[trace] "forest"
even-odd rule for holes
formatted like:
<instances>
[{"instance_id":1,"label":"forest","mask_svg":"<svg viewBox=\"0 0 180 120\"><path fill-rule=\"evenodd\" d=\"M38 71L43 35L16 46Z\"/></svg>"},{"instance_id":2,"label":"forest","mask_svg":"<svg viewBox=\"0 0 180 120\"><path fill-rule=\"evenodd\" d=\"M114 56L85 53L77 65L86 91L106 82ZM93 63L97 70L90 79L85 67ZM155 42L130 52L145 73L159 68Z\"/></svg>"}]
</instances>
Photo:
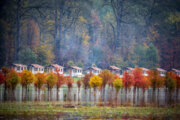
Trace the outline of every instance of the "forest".
<instances>
[{"instance_id":1,"label":"forest","mask_svg":"<svg viewBox=\"0 0 180 120\"><path fill-rule=\"evenodd\" d=\"M110 65L114 65L121 68L128 67L145 67L150 69L158 67L168 70L172 68L180 68L180 0L120 0L0 0L0 49L0 67L9 66L13 63L29 64L36 63L42 65L48 65L54 63L65 66L72 64L82 67L87 67L95 64L101 68L106 68Z\"/></svg>"}]
</instances>

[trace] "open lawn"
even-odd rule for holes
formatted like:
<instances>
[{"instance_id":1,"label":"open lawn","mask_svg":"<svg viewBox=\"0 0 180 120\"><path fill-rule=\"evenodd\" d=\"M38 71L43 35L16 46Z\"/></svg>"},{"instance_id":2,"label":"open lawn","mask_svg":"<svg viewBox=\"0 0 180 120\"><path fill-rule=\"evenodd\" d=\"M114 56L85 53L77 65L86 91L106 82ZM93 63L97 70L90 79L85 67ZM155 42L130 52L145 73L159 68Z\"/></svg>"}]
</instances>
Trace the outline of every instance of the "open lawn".
<instances>
[{"instance_id":1,"label":"open lawn","mask_svg":"<svg viewBox=\"0 0 180 120\"><path fill-rule=\"evenodd\" d=\"M46 119L67 118L75 119L76 118L81 119L81 118L85 119L102 118L102 119L109 118L115 118L115 119L119 118L126 119L124 118L149 119L176 119L180 118L180 107L179 105L175 107L165 107L161 108L155 107L122 107L124 106L118 107L98 106L69 106L68 107L69 103L55 102L3 102L5 103L0 103L0 119L24 118L25 119L36 118L40 117L42 119Z\"/></svg>"}]
</instances>

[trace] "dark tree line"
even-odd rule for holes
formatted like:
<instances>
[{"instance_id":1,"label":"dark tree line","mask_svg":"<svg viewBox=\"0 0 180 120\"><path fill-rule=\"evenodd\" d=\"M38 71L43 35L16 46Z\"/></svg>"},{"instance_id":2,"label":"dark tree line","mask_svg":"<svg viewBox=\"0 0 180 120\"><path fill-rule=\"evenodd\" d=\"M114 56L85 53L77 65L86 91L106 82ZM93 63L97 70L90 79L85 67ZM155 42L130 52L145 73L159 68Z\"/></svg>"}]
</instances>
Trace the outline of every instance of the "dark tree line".
<instances>
[{"instance_id":1,"label":"dark tree line","mask_svg":"<svg viewBox=\"0 0 180 120\"><path fill-rule=\"evenodd\" d=\"M0 61L0 66L10 65L15 62L25 64L36 63L46 65L53 63L57 63L66 66L68 61L72 61L77 65L89 66L96 63L100 67L105 68L111 64L121 67L131 66L132 67L136 66L143 67L152 68L160 66L161 67L167 69L180 67L179 60L180 52L179 29L179 20L180 16L178 7L180 4L178 0L170 1L172 0L163 0L165 1L155 0L146 1L140 0L135 1L133 0L101 0L97 1L87 0L54 0L50 1L46 0L35 0L37 1L29 0L20 0L8 1L2 0L0 3L1 8L0 9L0 52L1 56Z\"/></svg>"}]
</instances>

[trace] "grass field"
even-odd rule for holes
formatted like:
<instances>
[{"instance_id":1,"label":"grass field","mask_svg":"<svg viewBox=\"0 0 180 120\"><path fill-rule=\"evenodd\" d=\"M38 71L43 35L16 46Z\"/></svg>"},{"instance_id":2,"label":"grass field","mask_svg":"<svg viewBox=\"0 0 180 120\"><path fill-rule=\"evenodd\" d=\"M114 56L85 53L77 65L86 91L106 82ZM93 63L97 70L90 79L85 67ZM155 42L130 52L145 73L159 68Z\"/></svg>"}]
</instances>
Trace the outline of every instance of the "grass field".
<instances>
[{"instance_id":1,"label":"grass field","mask_svg":"<svg viewBox=\"0 0 180 120\"><path fill-rule=\"evenodd\" d=\"M39 117L42 119L46 119L46 118L50 119L61 118L71 118L73 119L78 118L80 119L85 118L90 119L101 118L99 119L112 118L116 119L119 118L130 118L135 119L133 118L142 119L176 119L180 118L180 106L172 107L165 107L161 108L155 107L122 107L124 106L118 107L111 107L105 106L107 107L99 106L78 106L67 108L67 105L69 105L69 103L55 102L7 102L3 103L0 103L0 120L1 118L5 119L20 118L28 119L33 117L35 118Z\"/></svg>"}]
</instances>

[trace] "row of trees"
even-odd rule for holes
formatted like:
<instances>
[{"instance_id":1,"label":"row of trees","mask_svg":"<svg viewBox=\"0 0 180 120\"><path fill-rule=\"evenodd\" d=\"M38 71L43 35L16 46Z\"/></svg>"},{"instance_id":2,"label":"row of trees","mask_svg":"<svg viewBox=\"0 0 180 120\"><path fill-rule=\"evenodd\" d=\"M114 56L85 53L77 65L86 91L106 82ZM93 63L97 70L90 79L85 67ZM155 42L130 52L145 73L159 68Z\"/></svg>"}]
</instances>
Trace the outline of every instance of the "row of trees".
<instances>
[{"instance_id":1,"label":"row of trees","mask_svg":"<svg viewBox=\"0 0 180 120\"><path fill-rule=\"evenodd\" d=\"M161 77L158 71L156 70L150 70L147 77L143 75L143 72L141 68L135 68L135 69L132 73L126 72L125 71L122 78L118 77L120 76L115 75L108 70L105 70L101 72L98 76L91 74L93 73L87 74L85 74L84 78L81 79L76 82L78 89L78 101L79 99L79 94L81 86L83 85L86 94L86 90L90 88L93 88L94 92L94 99L96 99L96 92L98 87L102 92L102 100L104 100L105 90L105 89L108 84L108 89L113 88L111 89L115 88L116 92L116 100L120 89L122 88L126 89L125 90L126 95L127 93L133 85L134 98L137 90L139 93L139 89L142 89L143 93L143 97L144 95L145 90L151 87L153 91L153 95L155 92L155 90L157 90L159 95L159 88L161 88L165 87L171 95L172 91L176 89L177 90L176 92L177 96L175 97L178 97L178 91L180 87L180 77L174 73L170 72L167 72L165 77ZM12 91L12 95L14 95L14 91L18 83L20 83L25 91L26 95L27 95L28 90L28 86L33 83L35 87L38 92L38 95L40 95L40 90L41 90L43 86L47 88L48 92L48 99L51 94L52 87L56 87L57 91L57 99L58 97L59 88L63 85L67 85L68 89L68 99L70 99L71 89L73 86L73 78L69 76L65 76L58 74L57 70L57 74L51 73L48 74L40 73L33 75L31 71L25 70L21 73L17 73L13 70L10 70L6 68L2 68L2 73L0 73L0 84L4 84L5 91L4 92L5 98L6 96L6 89L8 89L8 91Z\"/></svg>"}]
</instances>

